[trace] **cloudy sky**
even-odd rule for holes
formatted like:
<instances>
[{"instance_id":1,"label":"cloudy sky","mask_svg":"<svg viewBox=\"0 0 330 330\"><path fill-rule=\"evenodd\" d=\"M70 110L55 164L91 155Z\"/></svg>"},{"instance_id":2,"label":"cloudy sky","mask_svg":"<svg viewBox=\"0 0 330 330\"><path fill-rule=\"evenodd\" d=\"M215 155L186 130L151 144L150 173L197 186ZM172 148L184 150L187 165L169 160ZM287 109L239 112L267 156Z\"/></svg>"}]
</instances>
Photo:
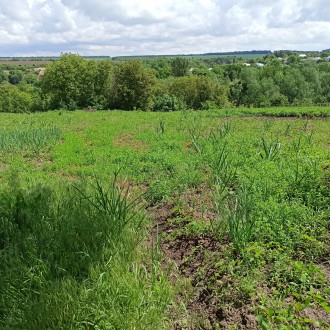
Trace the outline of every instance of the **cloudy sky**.
<instances>
[{"instance_id":1,"label":"cloudy sky","mask_svg":"<svg viewBox=\"0 0 330 330\"><path fill-rule=\"evenodd\" d=\"M9 0L0 0L0 56L15 56L58 55L62 52L71 52L83 55L105 55L110 56L152 54L180 54L262 49L273 50L284 49L307 50L321 50L330 48L330 0L324 0Z\"/></svg>"}]
</instances>

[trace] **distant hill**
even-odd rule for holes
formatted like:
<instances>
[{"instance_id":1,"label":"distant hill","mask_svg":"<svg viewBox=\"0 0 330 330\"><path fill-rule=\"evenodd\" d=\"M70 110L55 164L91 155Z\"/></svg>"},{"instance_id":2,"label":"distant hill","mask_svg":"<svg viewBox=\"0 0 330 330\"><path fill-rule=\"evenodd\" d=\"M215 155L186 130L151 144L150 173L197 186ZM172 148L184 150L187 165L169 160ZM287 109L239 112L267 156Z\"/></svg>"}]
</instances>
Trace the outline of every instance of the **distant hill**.
<instances>
[{"instance_id":1,"label":"distant hill","mask_svg":"<svg viewBox=\"0 0 330 330\"><path fill-rule=\"evenodd\" d=\"M113 60L137 59L159 58L164 57L170 58L181 57L197 58L210 57L217 57L217 56L221 57L225 56L236 57L245 57L243 56L256 57L262 56L273 53L269 50L253 50L251 51L244 51L222 52L214 52L198 54L181 54L171 55L167 54L163 55L136 55L120 56L112 57Z\"/></svg>"},{"instance_id":2,"label":"distant hill","mask_svg":"<svg viewBox=\"0 0 330 330\"><path fill-rule=\"evenodd\" d=\"M251 55L258 54L262 54L266 55L272 53L272 51L268 50L254 50L250 51L241 51L225 52L207 53L201 55L219 55L221 56L226 55L235 56L246 55L253 54Z\"/></svg>"}]
</instances>

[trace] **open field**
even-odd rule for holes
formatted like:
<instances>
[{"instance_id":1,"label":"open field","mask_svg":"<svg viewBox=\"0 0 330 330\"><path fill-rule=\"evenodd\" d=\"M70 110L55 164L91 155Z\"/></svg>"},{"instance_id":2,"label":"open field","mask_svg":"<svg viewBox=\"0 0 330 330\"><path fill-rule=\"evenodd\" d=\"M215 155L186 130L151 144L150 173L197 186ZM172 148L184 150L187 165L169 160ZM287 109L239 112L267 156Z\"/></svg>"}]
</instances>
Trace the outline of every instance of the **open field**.
<instances>
[{"instance_id":1,"label":"open field","mask_svg":"<svg viewBox=\"0 0 330 330\"><path fill-rule=\"evenodd\" d=\"M43 58L43 57L38 58L20 57L15 58L7 57L9 58L4 57L0 57L0 65L6 65L27 66L42 66L42 67L59 59L60 57L56 56L56 57ZM87 56L83 58L85 58L91 60L111 60L111 58L107 56Z\"/></svg>"},{"instance_id":2,"label":"open field","mask_svg":"<svg viewBox=\"0 0 330 330\"><path fill-rule=\"evenodd\" d=\"M0 114L0 294L0 329L302 329L330 329L330 107L282 108L264 109L247 108L163 113L130 111L77 111L73 112L59 111L31 114Z\"/></svg>"},{"instance_id":3,"label":"open field","mask_svg":"<svg viewBox=\"0 0 330 330\"><path fill-rule=\"evenodd\" d=\"M30 60L26 59L14 60L7 59L9 60L0 59L0 65L5 65L24 66L34 66L38 67L40 66L44 66L52 62L51 60Z\"/></svg>"},{"instance_id":4,"label":"open field","mask_svg":"<svg viewBox=\"0 0 330 330\"><path fill-rule=\"evenodd\" d=\"M226 55L221 55L223 54L215 55L205 55L201 54L193 55L168 55L142 56L144 55L138 56L122 56L114 57L115 60L140 59L145 60L157 58L173 58L182 57L187 59L198 60L206 59L223 58L229 58L233 59L236 58L241 58L246 60L253 59L262 58L266 55L264 54L259 54L255 53L257 54L248 54Z\"/></svg>"},{"instance_id":5,"label":"open field","mask_svg":"<svg viewBox=\"0 0 330 330\"><path fill-rule=\"evenodd\" d=\"M239 54L237 55L187 55L149 56L120 56L112 58L115 60L123 60L134 59L145 60L157 58L173 58L182 57L187 59L198 60L218 58L229 58L233 59L241 58L245 60L263 58L266 54ZM57 57L52 58L39 59L23 58L0 58L0 65L28 66L44 66L54 61L60 59ZM111 57L85 57L86 59L99 61L100 60L111 60Z\"/></svg>"}]
</instances>

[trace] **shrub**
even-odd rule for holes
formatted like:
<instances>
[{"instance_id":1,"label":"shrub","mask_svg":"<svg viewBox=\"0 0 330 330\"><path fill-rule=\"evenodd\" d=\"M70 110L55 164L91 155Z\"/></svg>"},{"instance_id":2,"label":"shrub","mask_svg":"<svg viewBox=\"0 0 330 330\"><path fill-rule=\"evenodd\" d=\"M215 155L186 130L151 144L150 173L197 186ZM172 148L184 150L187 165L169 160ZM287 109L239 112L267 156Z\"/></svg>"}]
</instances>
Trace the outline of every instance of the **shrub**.
<instances>
[{"instance_id":1,"label":"shrub","mask_svg":"<svg viewBox=\"0 0 330 330\"><path fill-rule=\"evenodd\" d=\"M0 112L20 113L24 113L33 111L37 111L39 106L41 105L41 100L38 96L33 89L27 90L22 87L13 86L7 83L2 83L4 84L0 84Z\"/></svg>"},{"instance_id":2,"label":"shrub","mask_svg":"<svg viewBox=\"0 0 330 330\"><path fill-rule=\"evenodd\" d=\"M141 62L134 60L121 63L115 67L114 74L114 79L112 87L111 104L112 108L127 110L139 109L140 110L148 110L152 108L152 104L153 88L155 84L155 76L153 71L144 68Z\"/></svg>"},{"instance_id":3,"label":"shrub","mask_svg":"<svg viewBox=\"0 0 330 330\"><path fill-rule=\"evenodd\" d=\"M61 108L71 110L98 105L104 106L104 94L107 90L108 80L110 73L110 66L106 64L102 65L92 61L87 61L83 58L74 54L62 54L61 58L57 61L51 64L47 69L41 84L42 90L46 97L50 99L50 107L53 109Z\"/></svg>"},{"instance_id":4,"label":"shrub","mask_svg":"<svg viewBox=\"0 0 330 330\"><path fill-rule=\"evenodd\" d=\"M155 111L165 111L163 112L169 111L173 111L185 109L185 104L179 99L175 96L174 95L164 94L165 95L156 96L154 100L153 109Z\"/></svg>"},{"instance_id":5,"label":"shrub","mask_svg":"<svg viewBox=\"0 0 330 330\"><path fill-rule=\"evenodd\" d=\"M215 80L209 77L203 76L192 76L188 77L180 77L173 80L169 88L171 93L186 103L188 108L195 109L203 109L204 105L207 101L213 101L215 105L219 107L225 107L228 103L228 92L226 87L220 84Z\"/></svg>"}]
</instances>

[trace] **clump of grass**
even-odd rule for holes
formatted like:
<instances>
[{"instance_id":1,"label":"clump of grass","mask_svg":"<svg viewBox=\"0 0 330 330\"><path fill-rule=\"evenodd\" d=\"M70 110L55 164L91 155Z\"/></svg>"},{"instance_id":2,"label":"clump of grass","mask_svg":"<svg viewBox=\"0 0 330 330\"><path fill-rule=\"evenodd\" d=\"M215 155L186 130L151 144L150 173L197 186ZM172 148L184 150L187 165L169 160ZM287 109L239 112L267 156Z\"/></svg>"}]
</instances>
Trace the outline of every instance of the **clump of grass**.
<instances>
[{"instance_id":1,"label":"clump of grass","mask_svg":"<svg viewBox=\"0 0 330 330\"><path fill-rule=\"evenodd\" d=\"M229 187L225 186L221 182L216 185L215 199L217 204L217 209L219 218L217 221L217 229L216 233L222 235L228 230L228 235L236 251L240 253L244 250L245 246L251 241L255 231L256 221L256 217L254 213L254 205L251 188L244 184L235 191L230 190ZM212 223L211 227L215 227Z\"/></svg>"},{"instance_id":2,"label":"clump of grass","mask_svg":"<svg viewBox=\"0 0 330 330\"><path fill-rule=\"evenodd\" d=\"M243 185L238 192L231 205L227 209L227 218L229 231L229 235L234 245L238 251L242 251L246 245L251 239L254 233L254 229L256 221L256 219L252 209L254 208L251 191L247 186Z\"/></svg>"},{"instance_id":3,"label":"clump of grass","mask_svg":"<svg viewBox=\"0 0 330 330\"><path fill-rule=\"evenodd\" d=\"M159 123L159 128L158 126L157 131L163 134L165 133L165 122L162 120L160 120Z\"/></svg>"},{"instance_id":4,"label":"clump of grass","mask_svg":"<svg viewBox=\"0 0 330 330\"><path fill-rule=\"evenodd\" d=\"M25 151L31 151L37 153L46 148L51 146L60 139L61 131L54 125L43 127L31 127L27 129L11 129L13 130L4 129L0 130L0 152L8 152L13 153Z\"/></svg>"},{"instance_id":5,"label":"clump of grass","mask_svg":"<svg viewBox=\"0 0 330 330\"><path fill-rule=\"evenodd\" d=\"M22 188L17 180L10 182L10 189L0 191L0 200L0 289L1 293L0 308L0 329L77 329L81 328L120 329L153 329L161 323L163 313L169 302L171 292L159 267L138 245L144 235L143 216L137 208L138 200L131 200L128 189L122 190L116 185L116 176L107 187L97 179L90 184L81 182L71 186L56 189L46 185L39 185L28 188Z\"/></svg>"},{"instance_id":6,"label":"clump of grass","mask_svg":"<svg viewBox=\"0 0 330 330\"><path fill-rule=\"evenodd\" d=\"M107 188L96 178L94 184L91 184L92 190L89 194L85 191L80 189L78 185L74 187L85 201L95 208L98 213L103 214L107 222L105 225L105 229L108 236L112 239L119 239L124 229L133 219L137 217L137 213L135 212L139 199L129 200L129 187L123 190L116 185L118 172L117 172Z\"/></svg>"},{"instance_id":7,"label":"clump of grass","mask_svg":"<svg viewBox=\"0 0 330 330\"><path fill-rule=\"evenodd\" d=\"M264 137L262 137L261 140L260 145L260 149L259 153L261 158L269 160L275 160L278 156L280 152L281 148L281 143L277 142L279 141L270 142L269 145L266 141Z\"/></svg>"}]
</instances>

